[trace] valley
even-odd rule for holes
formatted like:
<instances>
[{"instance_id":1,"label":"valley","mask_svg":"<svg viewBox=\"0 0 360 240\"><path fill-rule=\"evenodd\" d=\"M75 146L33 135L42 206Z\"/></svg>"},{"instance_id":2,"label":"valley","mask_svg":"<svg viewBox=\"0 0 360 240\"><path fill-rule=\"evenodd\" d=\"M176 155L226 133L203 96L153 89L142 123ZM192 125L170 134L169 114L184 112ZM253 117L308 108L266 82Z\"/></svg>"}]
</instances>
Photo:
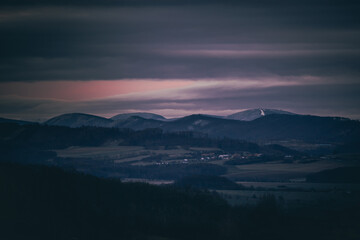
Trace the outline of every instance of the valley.
<instances>
[{"instance_id":1,"label":"valley","mask_svg":"<svg viewBox=\"0 0 360 240\"><path fill-rule=\"evenodd\" d=\"M100 147L72 147L56 151L58 157L73 161L72 165L76 170L92 174L100 174L96 169L101 168L107 169L105 177L117 177L126 182L143 182L156 185L166 185L173 184L179 180L178 172L174 173L173 177L167 173L160 174L164 169L172 169L172 166L180 169L185 166L199 166L199 164L210 164L225 168L225 172L219 175L237 183L241 190L224 190L212 189L232 205L255 205L265 196L269 195L273 196L286 208L294 208L309 205L317 205L322 202L329 202L333 204L348 202L354 204L360 196L360 183L317 183L307 182L307 175L321 171L343 167L359 167L360 163L354 155L352 160L344 160L340 156L332 155L313 157L307 156L297 157L287 155L278 159L266 162L256 162L256 158L260 158L259 154L252 154L248 152L226 152L216 148L183 148L179 146L168 149L161 145L154 148L148 148L136 146L104 146ZM125 172L119 174L125 166L139 169L131 174ZM235 158L239 158L245 162L237 165L228 164ZM140 174L141 168L151 167ZM203 175L202 169L194 174ZM159 174L149 174L150 170ZM63 165L58 160L56 164Z\"/></svg>"},{"instance_id":2,"label":"valley","mask_svg":"<svg viewBox=\"0 0 360 240\"><path fill-rule=\"evenodd\" d=\"M149 231L138 226L139 218L145 227L153 230L155 220L155 236L164 234L164 228L170 228L180 236L183 228L197 229L205 239L219 239L218 237L200 229L198 221L188 224L191 215L204 222L205 230L210 223L217 226L214 232L223 236L222 223L228 224L231 233L228 239L233 239L237 232L252 234L258 232L251 227L263 222L262 229L268 229L269 222L278 223L276 233L282 233L284 225L292 235L300 225L307 229L303 236L316 232L321 237L324 233L321 225L332 226L342 218L347 226L356 223L358 204L360 197L360 154L359 149L360 123L354 120L285 114L274 114L266 115L267 111L255 111L260 117L247 121L228 119L213 116L193 115L173 120L167 120L155 115L156 120L142 117L154 116L150 114L118 116L115 120L80 114L64 115L51 124L3 120L0 124L0 177L10 184L0 188L6 198L3 205L11 211L10 215L34 221L31 216L17 211L18 206L24 206L19 200L25 185L30 189L26 203L38 206L33 210L46 216L50 208L63 227L67 219L57 209L45 204L56 202L71 215L78 210L77 204L81 202L93 216L89 219L86 213L77 213L75 218L91 226L104 216L108 222L101 229L94 227L96 231L105 231L118 236L117 228L108 227L111 221L129 224L124 229L132 229L130 235L137 236L138 232L147 235ZM347 230L340 225L336 230L338 236L343 235ZM208 203L215 204L210 208L204 208L201 215L196 212ZM2 221L3 225L15 226L17 221ZM214 214L221 214L221 220L205 216ZM42 218L36 221L39 225L49 224ZM190 213L179 211L179 208L190 209ZM198 239L195 235L179 239ZM89 195L93 204L86 205ZM57 229L57 224L50 223L52 229ZM192 200L186 203L178 198ZM57 196L50 202L47 197ZM117 212L113 213L113 209L122 209ZM124 219L124 211L129 213ZM264 235L252 239L262 239ZM355 225L352 229L357 234ZM193 200L200 204L195 206Z\"/></svg>"},{"instance_id":3,"label":"valley","mask_svg":"<svg viewBox=\"0 0 360 240\"><path fill-rule=\"evenodd\" d=\"M175 146L169 149L164 146L149 147L135 146L101 146L99 147L70 147L65 149L55 150L58 158L81 163L81 167L87 166L90 172L100 166L117 168L125 165L136 166L141 166L182 165L187 165L207 163L219 166L226 168L227 173L222 175L235 181L263 181L267 182L280 180L284 182L296 181L296 179L305 179L308 174L334 168L340 167L357 166L360 164L355 155L352 160L342 160L341 156L334 155L318 156L311 156L303 155L302 157L289 155L282 156L269 160L262 158L262 154L239 151L235 151L227 152L218 148L184 148L180 146ZM235 159L240 162L233 163ZM61 164L59 159L57 164Z\"/></svg>"}]
</instances>

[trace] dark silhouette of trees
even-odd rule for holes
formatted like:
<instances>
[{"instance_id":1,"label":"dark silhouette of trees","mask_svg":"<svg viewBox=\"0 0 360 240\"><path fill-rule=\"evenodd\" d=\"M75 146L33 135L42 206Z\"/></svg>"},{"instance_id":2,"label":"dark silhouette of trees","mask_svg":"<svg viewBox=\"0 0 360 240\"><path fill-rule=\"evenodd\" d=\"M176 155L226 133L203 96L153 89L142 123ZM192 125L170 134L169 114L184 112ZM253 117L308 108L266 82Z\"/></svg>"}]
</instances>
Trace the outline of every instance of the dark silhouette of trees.
<instances>
[{"instance_id":1,"label":"dark silhouette of trees","mask_svg":"<svg viewBox=\"0 0 360 240\"><path fill-rule=\"evenodd\" d=\"M216 194L191 188L159 187L141 183L124 183L114 179L103 179L74 172L67 172L58 168L42 166L29 165L25 166L11 163L0 163L0 227L2 239L189 239L254 239L358 239L360 235L360 206L344 205L335 207L324 203L320 205L304 207L287 212L279 206L273 195L262 196L259 205L231 207Z\"/></svg>"}]
</instances>

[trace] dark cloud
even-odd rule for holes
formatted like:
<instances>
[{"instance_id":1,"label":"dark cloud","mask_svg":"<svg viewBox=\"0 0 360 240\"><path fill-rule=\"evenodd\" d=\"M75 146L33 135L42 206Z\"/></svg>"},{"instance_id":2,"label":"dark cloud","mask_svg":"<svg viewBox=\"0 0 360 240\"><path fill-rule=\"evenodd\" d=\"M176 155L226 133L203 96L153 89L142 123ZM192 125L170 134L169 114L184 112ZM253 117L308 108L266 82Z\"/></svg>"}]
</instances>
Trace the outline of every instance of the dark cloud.
<instances>
[{"instance_id":1,"label":"dark cloud","mask_svg":"<svg viewBox=\"0 0 360 240\"><path fill-rule=\"evenodd\" d=\"M334 5L338 6L351 5L357 4L356 0L352 1L350 0L346 1L336 0L308 0L298 1L276 0L244 0L240 1L236 0L4 0L0 2L2 6L44 6L42 5L59 6L67 5L74 6L87 6L91 5L96 6L164 6L162 5L169 6L176 5L174 6L185 5L203 5L214 4L237 5L266 6L270 6L276 4L291 6L300 6L309 5L313 6L320 5Z\"/></svg>"},{"instance_id":2,"label":"dark cloud","mask_svg":"<svg viewBox=\"0 0 360 240\"><path fill-rule=\"evenodd\" d=\"M270 4L266 1L227 1L231 6L218 1L150 1L3 1L4 5L13 5L13 9L6 9L0 12L0 44L1 48L0 65L1 81L73 80L140 78L182 78L227 77L261 75L358 75L360 33L358 16L360 4L348 2L342 5L337 1L304 1L295 3L291 1L276 1L280 4ZM213 56L182 55L181 51L185 52L192 49L217 50L249 50L266 49L270 54L242 57ZM279 56L277 52L292 48L296 50L297 54ZM28 5L26 9L16 8L17 5ZM174 48L178 50L179 55L173 53ZM323 54L317 53L320 48Z\"/></svg>"}]
</instances>

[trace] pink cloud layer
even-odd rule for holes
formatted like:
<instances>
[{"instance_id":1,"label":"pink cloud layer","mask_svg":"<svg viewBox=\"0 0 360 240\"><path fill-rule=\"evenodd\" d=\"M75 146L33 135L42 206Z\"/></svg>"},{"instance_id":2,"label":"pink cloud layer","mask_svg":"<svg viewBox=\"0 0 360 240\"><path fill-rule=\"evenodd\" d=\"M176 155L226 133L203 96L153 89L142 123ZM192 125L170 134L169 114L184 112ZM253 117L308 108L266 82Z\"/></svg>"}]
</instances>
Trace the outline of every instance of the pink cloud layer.
<instances>
[{"instance_id":1,"label":"pink cloud layer","mask_svg":"<svg viewBox=\"0 0 360 240\"><path fill-rule=\"evenodd\" d=\"M145 92L178 88L191 85L194 82L182 80L161 81L157 80L100 80L98 81L43 81L27 83L25 82L12 82L0 83L0 95L4 96L7 95L13 95L22 97L37 98L44 98L64 100L85 100L103 98L123 94Z\"/></svg>"}]
</instances>

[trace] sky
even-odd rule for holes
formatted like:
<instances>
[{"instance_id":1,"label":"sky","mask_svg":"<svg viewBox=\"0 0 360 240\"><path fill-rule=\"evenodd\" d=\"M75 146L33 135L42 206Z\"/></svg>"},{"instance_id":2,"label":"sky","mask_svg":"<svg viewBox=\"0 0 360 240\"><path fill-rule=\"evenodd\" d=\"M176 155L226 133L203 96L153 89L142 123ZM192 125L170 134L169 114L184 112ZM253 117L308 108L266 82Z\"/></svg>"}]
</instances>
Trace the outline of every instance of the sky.
<instances>
[{"instance_id":1,"label":"sky","mask_svg":"<svg viewBox=\"0 0 360 240\"><path fill-rule=\"evenodd\" d=\"M327 116L339 116L360 119L360 1L334 0L250 0L236 1L230 0L124 0L1 0L0 5L0 117L39 121L64 113L81 112L107 117L126 112L152 112L171 118L197 113L225 115L252 108L268 108L281 109L297 113Z\"/></svg>"}]
</instances>

